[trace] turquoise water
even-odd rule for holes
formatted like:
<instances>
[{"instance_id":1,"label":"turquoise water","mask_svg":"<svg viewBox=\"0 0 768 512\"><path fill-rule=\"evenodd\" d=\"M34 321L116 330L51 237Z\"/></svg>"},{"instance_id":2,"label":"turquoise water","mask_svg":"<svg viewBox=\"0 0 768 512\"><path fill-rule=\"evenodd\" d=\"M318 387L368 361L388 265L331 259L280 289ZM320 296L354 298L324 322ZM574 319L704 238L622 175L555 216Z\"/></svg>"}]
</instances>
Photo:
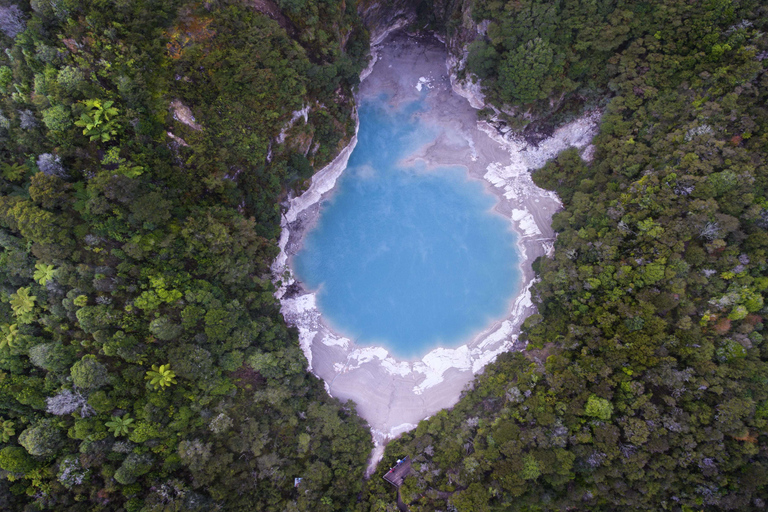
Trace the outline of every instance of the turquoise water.
<instances>
[{"instance_id":1,"label":"turquoise water","mask_svg":"<svg viewBox=\"0 0 768 512\"><path fill-rule=\"evenodd\" d=\"M328 324L360 345L382 345L398 358L417 358L437 346L454 347L495 319L502 317L519 284L518 255L509 221L491 211L496 199L478 181L469 179L463 167L444 167L428 170L420 163L406 167L401 161L439 134L421 123L418 116L428 108L424 99L394 109L383 97L361 104L359 140L331 198L323 204L317 226L305 236L304 247L293 260L297 276L309 289L318 289L318 307Z\"/></svg>"}]
</instances>

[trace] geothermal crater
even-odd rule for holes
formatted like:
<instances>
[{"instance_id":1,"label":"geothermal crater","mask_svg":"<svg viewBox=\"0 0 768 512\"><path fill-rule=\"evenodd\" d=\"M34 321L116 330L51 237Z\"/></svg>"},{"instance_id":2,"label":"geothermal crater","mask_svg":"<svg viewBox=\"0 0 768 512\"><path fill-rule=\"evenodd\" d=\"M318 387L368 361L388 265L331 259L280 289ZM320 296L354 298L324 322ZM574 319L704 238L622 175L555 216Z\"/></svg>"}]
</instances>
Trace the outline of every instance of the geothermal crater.
<instances>
[{"instance_id":1,"label":"geothermal crater","mask_svg":"<svg viewBox=\"0 0 768 512\"><path fill-rule=\"evenodd\" d=\"M462 390L482 368L504 351L521 349L517 336L523 320L534 311L529 294L534 277L531 262L552 250L554 239L550 218L562 206L554 193L536 187L529 174L566 147L578 147L587 155L598 121L596 113L565 125L533 147L478 119L475 107L481 106L481 99L470 92L478 87L456 82L445 47L432 37L413 37L401 33L392 35L373 49L375 66L364 77L359 94L362 121L373 123L360 129L363 139L391 121L401 124L382 128L390 141L399 129L402 143L386 142L375 148L368 139L353 156L358 137L327 167L316 173L307 192L289 201L284 214L279 255L272 269L283 285L277 293L287 322L297 327L310 370L324 380L331 396L356 402L358 413L370 423L377 445L415 426L420 420L456 403ZM465 296L472 297L494 285L499 288L476 312L474 320L436 335L428 342L437 347L410 351L391 343L385 335L366 332L364 323L356 326L357 316L339 319L325 301L339 290L323 289L328 277L311 275L313 263L333 264L334 241L323 229L363 237L376 216L369 214L377 200L380 216L389 208L417 207L417 215L448 215L440 199L454 201L456 212L474 210L478 215L467 217L465 229L481 235L463 240L451 235L457 244L487 243L486 251L499 251L495 256L480 260L477 267L492 272L485 282L475 274L456 289L478 285ZM374 153L388 152L395 176L395 188L381 188L384 171L369 164ZM367 187L368 206L362 201L355 211L339 207L353 188ZM409 240L400 257L418 259L424 246ZM365 279L337 286L358 298ZM388 243L368 239L385 253L404 235L395 233ZM347 258L353 257L353 237L335 249ZM440 217L412 232L440 227ZM464 298L446 308L455 312L463 302L476 300ZM356 261L348 260L336 270L342 274ZM423 187L419 192L406 191L408 186ZM433 201L431 207L418 209L424 201ZM296 281L296 271L309 281ZM355 272L365 272L366 265L360 265ZM405 294L419 293L417 286Z\"/></svg>"}]
</instances>

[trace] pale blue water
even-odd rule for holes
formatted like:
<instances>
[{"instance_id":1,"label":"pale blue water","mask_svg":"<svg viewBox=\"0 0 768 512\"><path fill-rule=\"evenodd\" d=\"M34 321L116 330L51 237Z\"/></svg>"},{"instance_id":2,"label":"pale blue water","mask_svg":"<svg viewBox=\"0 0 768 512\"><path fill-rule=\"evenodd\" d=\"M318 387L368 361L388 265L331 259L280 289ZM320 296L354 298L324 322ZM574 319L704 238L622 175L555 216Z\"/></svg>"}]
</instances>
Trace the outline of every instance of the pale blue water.
<instances>
[{"instance_id":1,"label":"pale blue water","mask_svg":"<svg viewBox=\"0 0 768 512\"><path fill-rule=\"evenodd\" d=\"M434 140L438 133L419 122L419 113L427 108L423 99L395 110L382 98L361 104L359 141L331 199L323 204L317 226L306 235L303 249L295 256L294 265L298 277L309 289L318 289L318 306L326 321L335 329L362 345L382 345L397 357L408 359L419 357L437 346L449 347L457 345L505 314L510 300L519 286L518 255L509 221L491 211L496 199L477 181L470 180L462 167L439 168L427 171L422 164L404 168L400 161L424 144Z\"/></svg>"}]
</instances>

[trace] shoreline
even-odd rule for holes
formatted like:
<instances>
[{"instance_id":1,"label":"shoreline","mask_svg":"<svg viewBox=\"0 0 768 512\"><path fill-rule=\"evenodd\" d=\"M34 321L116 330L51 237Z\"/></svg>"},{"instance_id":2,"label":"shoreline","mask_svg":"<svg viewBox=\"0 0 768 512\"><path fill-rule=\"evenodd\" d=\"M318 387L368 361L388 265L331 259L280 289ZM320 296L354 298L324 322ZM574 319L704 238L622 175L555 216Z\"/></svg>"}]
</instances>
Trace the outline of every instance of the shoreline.
<instances>
[{"instance_id":1,"label":"shoreline","mask_svg":"<svg viewBox=\"0 0 768 512\"><path fill-rule=\"evenodd\" d=\"M398 34L373 49L376 55L365 74L360 95L381 90L393 91L393 103L406 100L428 87L428 101L432 102L429 120L445 130L431 143L415 152L409 159L422 159L428 166L459 165L465 167L470 178L482 180L497 200L493 210L508 219L517 236L520 278L518 293L510 300L505 315L455 348L435 348L419 359L403 360L393 357L383 346L362 347L330 329L317 309L315 295L295 281L290 268L290 258L300 247L303 236L316 220L322 203L332 192L357 142L356 135L331 163L313 176L309 189L299 197L289 199L281 224L280 252L272 267L275 279L282 282L277 294L286 323L298 327L300 343L308 361L308 370L323 380L328 393L342 400L352 399L357 405L358 412L370 425L376 447L371 458L370 473L381 456L386 441L416 427L419 421L455 404L464 389L483 368L503 352L523 349L518 339L522 322L536 310L531 300L531 287L536 279L530 264L539 256L550 254L554 247L551 218L562 206L555 193L535 187L530 172L564 149L574 146L586 152L596 131L599 115L592 113L562 127L533 148L523 140L503 134L486 122L477 120L476 104L458 93L455 76L450 76L452 62L443 46L431 37L414 37Z\"/></svg>"}]
</instances>

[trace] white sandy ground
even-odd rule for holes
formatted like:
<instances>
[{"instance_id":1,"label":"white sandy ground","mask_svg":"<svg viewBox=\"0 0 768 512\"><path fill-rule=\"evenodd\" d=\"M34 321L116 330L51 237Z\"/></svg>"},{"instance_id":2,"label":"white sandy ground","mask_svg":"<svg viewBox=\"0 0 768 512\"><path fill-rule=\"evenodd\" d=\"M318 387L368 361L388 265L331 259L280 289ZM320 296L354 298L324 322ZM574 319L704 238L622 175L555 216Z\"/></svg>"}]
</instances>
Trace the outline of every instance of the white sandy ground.
<instances>
[{"instance_id":1,"label":"white sandy ground","mask_svg":"<svg viewBox=\"0 0 768 512\"><path fill-rule=\"evenodd\" d=\"M323 199L331 193L357 142L356 136L336 160L313 176L310 188L299 197L290 199L282 221L281 251L271 269L282 284L276 295L280 299L285 320L299 329L301 346L309 362L309 370L323 379L330 394L342 400L352 399L357 405L357 411L370 425L376 446L371 456L369 475L380 460L386 441L416 427L419 421L455 404L473 377L502 352L523 349L518 337L521 324L534 310L530 290L535 277L530 265L534 259L553 250L554 234L551 228L551 216L562 207L555 193L538 188L531 179L531 171L540 167L562 150L575 146L589 157L590 142L597 130L598 114L591 114L561 127L536 147L528 146L525 141L503 134L486 122L478 122L475 108L482 108L482 98L474 86L462 86L449 73L456 61L447 60L445 49L433 39L395 35L375 48L376 65L365 72L360 97L378 95L382 90L393 94L391 102L395 104L417 98L423 88L427 88L431 110L421 115L424 121L444 130L437 140L422 148L407 160L424 160L429 167L464 164L472 177L483 180L498 200L494 210L509 219L518 236L521 282L519 292L510 303L507 314L459 347L435 349L420 359L411 361L396 359L384 347L360 346L328 328L317 308L315 293L306 290L294 280L289 259L300 249L303 235L316 221Z\"/></svg>"}]
</instances>

